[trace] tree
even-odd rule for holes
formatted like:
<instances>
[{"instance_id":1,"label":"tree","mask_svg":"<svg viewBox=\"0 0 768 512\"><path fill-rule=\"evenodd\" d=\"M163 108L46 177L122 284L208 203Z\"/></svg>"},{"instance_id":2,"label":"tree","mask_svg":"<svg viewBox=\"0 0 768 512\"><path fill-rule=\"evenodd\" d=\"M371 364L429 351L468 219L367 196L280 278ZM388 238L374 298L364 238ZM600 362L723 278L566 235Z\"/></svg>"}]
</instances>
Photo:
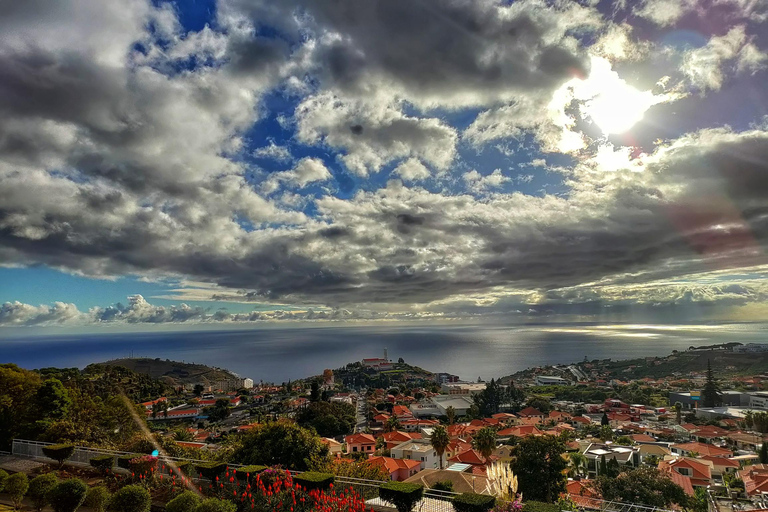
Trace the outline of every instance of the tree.
<instances>
[{"instance_id":1,"label":"tree","mask_svg":"<svg viewBox=\"0 0 768 512\"><path fill-rule=\"evenodd\" d=\"M29 482L26 473L14 473L5 480L4 492L10 496L15 509L20 509L23 498L27 491L29 486Z\"/></svg>"},{"instance_id":2,"label":"tree","mask_svg":"<svg viewBox=\"0 0 768 512\"><path fill-rule=\"evenodd\" d=\"M310 401L312 402L316 402L320 400L320 393L319 384L317 380L313 380L311 384Z\"/></svg>"},{"instance_id":3,"label":"tree","mask_svg":"<svg viewBox=\"0 0 768 512\"><path fill-rule=\"evenodd\" d=\"M113 495L109 503L109 510L117 512L149 512L151 504L151 497L149 491L144 487L140 485L128 485L116 491Z\"/></svg>"},{"instance_id":4,"label":"tree","mask_svg":"<svg viewBox=\"0 0 768 512\"><path fill-rule=\"evenodd\" d=\"M385 425L385 431L387 432L391 432L396 431L400 429L400 423L397 417L395 416L391 416L391 417L387 419L387 421Z\"/></svg>"},{"instance_id":5,"label":"tree","mask_svg":"<svg viewBox=\"0 0 768 512\"><path fill-rule=\"evenodd\" d=\"M36 373L22 369L13 364L0 364L0 450L11 450L12 439L34 435L30 427L38 417L33 406L36 400L37 389L41 386L41 377Z\"/></svg>"},{"instance_id":6,"label":"tree","mask_svg":"<svg viewBox=\"0 0 768 512\"><path fill-rule=\"evenodd\" d=\"M236 512L237 506L233 502L216 498L207 498L200 503L194 510L194 512Z\"/></svg>"},{"instance_id":7,"label":"tree","mask_svg":"<svg viewBox=\"0 0 768 512\"><path fill-rule=\"evenodd\" d=\"M232 456L232 462L244 464L257 464L269 466L281 465L287 468L302 471L323 469L328 464L329 452L328 446L323 443L318 436L292 422L284 421L279 421L270 423L259 425L247 431L241 439Z\"/></svg>"},{"instance_id":8,"label":"tree","mask_svg":"<svg viewBox=\"0 0 768 512\"><path fill-rule=\"evenodd\" d=\"M616 477L600 476L595 480L595 487L604 499L610 501L619 501L643 505L650 507L667 508L673 503L684 507L688 504L688 498L683 489L672 481L668 475L655 468L645 466L639 468L623 472Z\"/></svg>"},{"instance_id":9,"label":"tree","mask_svg":"<svg viewBox=\"0 0 768 512\"><path fill-rule=\"evenodd\" d=\"M111 497L111 494L105 485L98 485L89 489L87 493L84 505L90 508L95 512L105 512L106 509Z\"/></svg>"},{"instance_id":10,"label":"tree","mask_svg":"<svg viewBox=\"0 0 768 512\"><path fill-rule=\"evenodd\" d=\"M441 425L434 428L430 437L431 446L432 446L439 458L439 468L443 470L443 455L450 443L450 438L444 426Z\"/></svg>"},{"instance_id":11,"label":"tree","mask_svg":"<svg viewBox=\"0 0 768 512\"><path fill-rule=\"evenodd\" d=\"M753 418L753 414L751 410L748 410L745 414L744 420L744 424L746 428L746 429L751 430L754 424Z\"/></svg>"},{"instance_id":12,"label":"tree","mask_svg":"<svg viewBox=\"0 0 768 512\"><path fill-rule=\"evenodd\" d=\"M85 501L88 490L87 485L81 480L76 478L72 478L56 484L50 491L48 498L54 511L57 512L75 512Z\"/></svg>"},{"instance_id":13,"label":"tree","mask_svg":"<svg viewBox=\"0 0 768 512\"><path fill-rule=\"evenodd\" d=\"M768 442L763 442L760 449L759 454L759 462L762 464L768 464Z\"/></svg>"},{"instance_id":14,"label":"tree","mask_svg":"<svg viewBox=\"0 0 768 512\"><path fill-rule=\"evenodd\" d=\"M479 451L484 457L486 464L490 463L489 458L496 448L497 433L492 427L483 427L474 436L472 442L473 447Z\"/></svg>"},{"instance_id":15,"label":"tree","mask_svg":"<svg viewBox=\"0 0 768 512\"><path fill-rule=\"evenodd\" d=\"M602 426L606 426L610 425L610 421L608 417L606 412L604 412L601 419L601 424Z\"/></svg>"},{"instance_id":16,"label":"tree","mask_svg":"<svg viewBox=\"0 0 768 512\"><path fill-rule=\"evenodd\" d=\"M597 470L597 475L599 476L603 476L607 475L608 470L607 467L607 463L606 459L605 454L601 454L599 466Z\"/></svg>"},{"instance_id":17,"label":"tree","mask_svg":"<svg viewBox=\"0 0 768 512\"><path fill-rule=\"evenodd\" d=\"M518 478L519 488L527 500L553 502L565 490L566 478L564 473L567 467L567 461L561 456L565 450L565 445L559 438L552 436L530 436L521 439L513 451L513 459L510 465L513 472Z\"/></svg>"},{"instance_id":18,"label":"tree","mask_svg":"<svg viewBox=\"0 0 768 512\"><path fill-rule=\"evenodd\" d=\"M569 463L568 472L569 476L578 477L585 476L587 472L587 468L588 460L584 454L576 452L578 453L571 453L569 456Z\"/></svg>"},{"instance_id":19,"label":"tree","mask_svg":"<svg viewBox=\"0 0 768 512\"><path fill-rule=\"evenodd\" d=\"M32 479L29 484L29 488L26 495L32 500L37 511L40 512L49 503L48 496L49 491L57 485L58 479L53 471L38 476Z\"/></svg>"},{"instance_id":20,"label":"tree","mask_svg":"<svg viewBox=\"0 0 768 512\"><path fill-rule=\"evenodd\" d=\"M41 418L52 419L60 419L65 416L72 404L72 402L67 391L60 380L53 378L44 381L42 385L37 391L36 395L37 403L37 408Z\"/></svg>"},{"instance_id":21,"label":"tree","mask_svg":"<svg viewBox=\"0 0 768 512\"><path fill-rule=\"evenodd\" d=\"M480 416L487 417L499 412L501 405L507 401L507 392L493 379L492 379L481 392L474 395L473 399L474 403L478 408Z\"/></svg>"},{"instance_id":22,"label":"tree","mask_svg":"<svg viewBox=\"0 0 768 512\"><path fill-rule=\"evenodd\" d=\"M606 471L605 476L611 478L615 478L620 474L621 470L618 462L614 456L607 462L606 467Z\"/></svg>"},{"instance_id":23,"label":"tree","mask_svg":"<svg viewBox=\"0 0 768 512\"><path fill-rule=\"evenodd\" d=\"M166 512L189 512L194 510L201 501L200 497L194 492L190 491L184 491L171 500L166 505Z\"/></svg>"},{"instance_id":24,"label":"tree","mask_svg":"<svg viewBox=\"0 0 768 512\"><path fill-rule=\"evenodd\" d=\"M334 437L351 433L356 421L355 407L349 404L341 403L333 403L322 401L313 402L302 408L295 416L295 420L301 427L313 427L321 437Z\"/></svg>"},{"instance_id":25,"label":"tree","mask_svg":"<svg viewBox=\"0 0 768 512\"><path fill-rule=\"evenodd\" d=\"M204 414L208 417L209 421L213 422L217 422L222 420L228 417L231 412L229 407L230 403L227 398L217 399L214 406L204 408Z\"/></svg>"},{"instance_id":26,"label":"tree","mask_svg":"<svg viewBox=\"0 0 768 512\"><path fill-rule=\"evenodd\" d=\"M455 421L456 416L456 412L454 406L450 406L446 408L446 415L448 422L449 425L453 425Z\"/></svg>"},{"instance_id":27,"label":"tree","mask_svg":"<svg viewBox=\"0 0 768 512\"><path fill-rule=\"evenodd\" d=\"M600 439L604 442L613 440L613 429L608 425L602 425L600 431Z\"/></svg>"},{"instance_id":28,"label":"tree","mask_svg":"<svg viewBox=\"0 0 768 512\"><path fill-rule=\"evenodd\" d=\"M382 466L375 465L366 459L358 462L345 459L334 459L330 465L329 470L334 475L367 480L382 481L388 481L390 476Z\"/></svg>"},{"instance_id":29,"label":"tree","mask_svg":"<svg viewBox=\"0 0 768 512\"><path fill-rule=\"evenodd\" d=\"M714 407L720 405L721 401L720 389L715 379L709 358L707 362L706 380L701 396L702 403L704 407Z\"/></svg>"},{"instance_id":30,"label":"tree","mask_svg":"<svg viewBox=\"0 0 768 512\"><path fill-rule=\"evenodd\" d=\"M200 397L202 394L204 390L204 386L201 384L195 384L193 390L193 392L195 396Z\"/></svg>"},{"instance_id":31,"label":"tree","mask_svg":"<svg viewBox=\"0 0 768 512\"><path fill-rule=\"evenodd\" d=\"M682 422L682 403L678 401L674 405L675 412L676 422L679 426Z\"/></svg>"}]
</instances>

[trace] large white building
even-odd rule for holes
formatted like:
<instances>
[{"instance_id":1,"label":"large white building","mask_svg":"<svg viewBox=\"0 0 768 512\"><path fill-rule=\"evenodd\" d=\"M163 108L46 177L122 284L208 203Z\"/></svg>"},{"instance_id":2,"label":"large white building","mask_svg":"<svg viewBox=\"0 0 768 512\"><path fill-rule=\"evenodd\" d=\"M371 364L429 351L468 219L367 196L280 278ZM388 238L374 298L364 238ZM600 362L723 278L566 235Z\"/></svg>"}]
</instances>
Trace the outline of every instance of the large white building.
<instances>
[{"instance_id":1,"label":"large white building","mask_svg":"<svg viewBox=\"0 0 768 512\"><path fill-rule=\"evenodd\" d=\"M536 375L535 380L536 384L541 386L546 385L567 385L571 383L568 380L560 377L554 376L544 376Z\"/></svg>"},{"instance_id":2,"label":"large white building","mask_svg":"<svg viewBox=\"0 0 768 512\"><path fill-rule=\"evenodd\" d=\"M414 417L418 418L446 416L447 407L453 407L456 417L465 416L474 402L469 395L437 395L416 404L412 404L409 408Z\"/></svg>"},{"instance_id":3,"label":"large white building","mask_svg":"<svg viewBox=\"0 0 768 512\"><path fill-rule=\"evenodd\" d=\"M452 383L448 382L441 385L441 391L450 395L474 395L481 392L486 389L486 382L480 382L476 383L472 382L454 382Z\"/></svg>"},{"instance_id":4,"label":"large white building","mask_svg":"<svg viewBox=\"0 0 768 512\"><path fill-rule=\"evenodd\" d=\"M424 439L407 441L396 446L390 450L391 457L397 459L405 459L417 461L421 463L419 470L440 468L440 463L439 458L428 440ZM445 464L445 454L443 454L443 461Z\"/></svg>"},{"instance_id":5,"label":"large white building","mask_svg":"<svg viewBox=\"0 0 768 512\"><path fill-rule=\"evenodd\" d=\"M242 387L246 389L252 389L254 386L254 382L252 379L248 378L244 378L242 382Z\"/></svg>"},{"instance_id":6,"label":"large white building","mask_svg":"<svg viewBox=\"0 0 768 512\"><path fill-rule=\"evenodd\" d=\"M768 352L768 344L749 343L747 344L733 347L733 353L749 353Z\"/></svg>"}]
</instances>

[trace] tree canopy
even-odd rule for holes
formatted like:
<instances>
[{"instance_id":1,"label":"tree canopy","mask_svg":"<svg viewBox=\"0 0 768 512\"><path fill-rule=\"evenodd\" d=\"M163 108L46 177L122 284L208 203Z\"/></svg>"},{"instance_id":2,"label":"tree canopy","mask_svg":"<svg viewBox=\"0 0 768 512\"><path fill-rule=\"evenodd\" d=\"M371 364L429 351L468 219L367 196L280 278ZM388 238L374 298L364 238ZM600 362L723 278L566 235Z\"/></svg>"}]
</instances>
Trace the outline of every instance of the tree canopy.
<instances>
[{"instance_id":1,"label":"tree canopy","mask_svg":"<svg viewBox=\"0 0 768 512\"><path fill-rule=\"evenodd\" d=\"M614 477L606 475L598 477L595 481L595 486L604 499L611 501L621 501L634 503L652 507L666 508L673 504L684 506L688 505L688 497L680 486L674 483L668 475L655 468L645 466L635 469L628 470Z\"/></svg>"},{"instance_id":2,"label":"tree canopy","mask_svg":"<svg viewBox=\"0 0 768 512\"><path fill-rule=\"evenodd\" d=\"M514 474L518 476L519 489L528 500L551 502L557 499L560 493L565 491L567 462L562 455L565 451L565 445L560 438L552 436L529 436L521 439L514 449L513 454L513 459L510 466Z\"/></svg>"},{"instance_id":3,"label":"tree canopy","mask_svg":"<svg viewBox=\"0 0 768 512\"><path fill-rule=\"evenodd\" d=\"M255 464L271 466L279 465L289 469L304 471L324 468L328 463L329 449L314 433L291 422L285 421L279 421L256 426L243 434L232 456L232 462L244 464Z\"/></svg>"},{"instance_id":4,"label":"tree canopy","mask_svg":"<svg viewBox=\"0 0 768 512\"><path fill-rule=\"evenodd\" d=\"M353 405L342 403L335 403L320 401L316 401L309 404L298 412L295 419L298 424L303 427L312 427L320 436L327 437L334 437L351 433L356 421L355 409Z\"/></svg>"}]
</instances>

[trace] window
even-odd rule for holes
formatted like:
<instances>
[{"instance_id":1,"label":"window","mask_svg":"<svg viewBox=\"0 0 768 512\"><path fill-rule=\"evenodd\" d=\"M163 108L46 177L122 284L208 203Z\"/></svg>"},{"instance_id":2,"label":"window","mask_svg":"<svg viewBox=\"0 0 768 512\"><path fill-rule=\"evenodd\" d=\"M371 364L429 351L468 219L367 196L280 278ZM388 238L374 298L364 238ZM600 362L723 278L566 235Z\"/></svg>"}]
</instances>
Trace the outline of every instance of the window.
<instances>
[{"instance_id":1,"label":"window","mask_svg":"<svg viewBox=\"0 0 768 512\"><path fill-rule=\"evenodd\" d=\"M357 446L354 446L352 449L353 452L357 452L358 450L357 451Z\"/></svg>"}]
</instances>

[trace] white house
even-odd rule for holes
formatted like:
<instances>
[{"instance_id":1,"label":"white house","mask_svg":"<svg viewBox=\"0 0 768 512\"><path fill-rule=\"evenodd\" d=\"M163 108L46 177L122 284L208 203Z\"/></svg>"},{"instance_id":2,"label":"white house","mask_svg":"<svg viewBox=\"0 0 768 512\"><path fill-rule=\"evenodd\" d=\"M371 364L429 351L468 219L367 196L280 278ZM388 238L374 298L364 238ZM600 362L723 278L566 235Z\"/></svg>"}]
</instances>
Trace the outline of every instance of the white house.
<instances>
[{"instance_id":1,"label":"white house","mask_svg":"<svg viewBox=\"0 0 768 512\"><path fill-rule=\"evenodd\" d=\"M422 439L420 440L412 440L404 442L392 448L390 452L392 458L419 461L421 464L419 470L440 468L439 458L428 440ZM443 462L445 465L445 454L443 454Z\"/></svg>"}]
</instances>

